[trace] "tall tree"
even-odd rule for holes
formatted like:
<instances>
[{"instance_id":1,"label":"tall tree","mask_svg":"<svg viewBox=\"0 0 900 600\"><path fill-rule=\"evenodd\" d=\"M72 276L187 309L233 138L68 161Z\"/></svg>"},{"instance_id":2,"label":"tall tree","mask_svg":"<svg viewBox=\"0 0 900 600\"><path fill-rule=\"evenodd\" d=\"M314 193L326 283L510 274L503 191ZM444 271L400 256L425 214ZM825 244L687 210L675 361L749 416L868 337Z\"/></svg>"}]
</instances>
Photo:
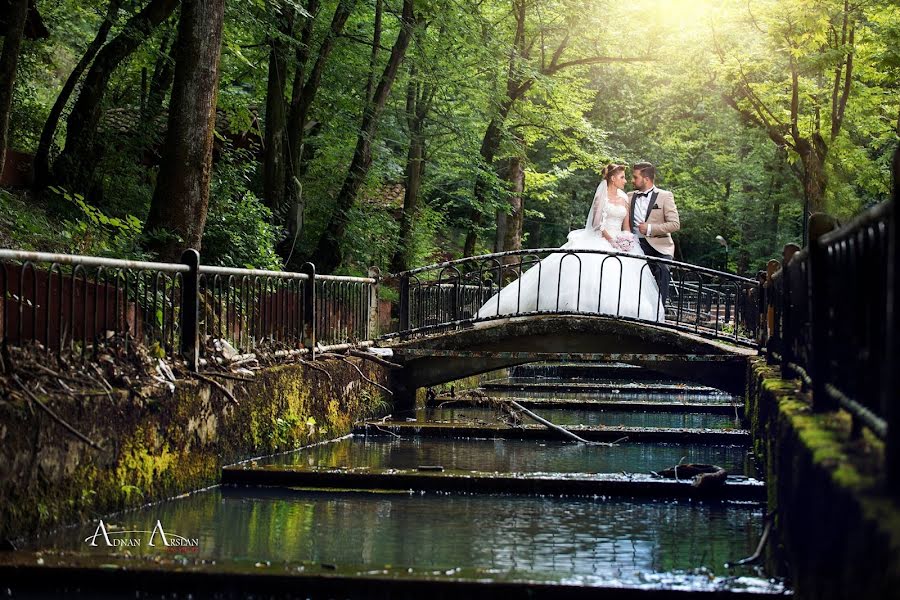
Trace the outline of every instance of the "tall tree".
<instances>
[{"instance_id":1,"label":"tall tree","mask_svg":"<svg viewBox=\"0 0 900 600\"><path fill-rule=\"evenodd\" d=\"M306 137L310 129L310 111L321 86L322 78L330 56L356 4L356 0L339 0L327 31L320 44L315 59L310 66L311 48L314 31L314 17L319 13L319 0L310 0L306 10L313 16L308 17L301 31L299 43L295 55L295 67L290 104L288 109L286 125L285 165L281 182L285 206L279 206L280 211L286 214L288 236L280 246L280 253L286 262L292 257L295 241L300 234L304 209L302 191L300 183L308 161L308 153L304 152Z\"/></svg>"},{"instance_id":2,"label":"tall tree","mask_svg":"<svg viewBox=\"0 0 900 600\"><path fill-rule=\"evenodd\" d=\"M168 125L162 163L145 230L156 233L154 245L162 260L177 260L185 248L200 249L207 214L218 88L219 62L221 50L225 0L184 0L179 21L175 70Z\"/></svg>"},{"instance_id":3,"label":"tall tree","mask_svg":"<svg viewBox=\"0 0 900 600\"><path fill-rule=\"evenodd\" d=\"M404 181L405 179L404 202L400 224L400 241L391 261L391 271L395 273L407 270L411 267L410 262L413 243L413 236L423 176L426 142L424 126L434 98L435 88L431 81L421 81L416 76L416 69L411 67L408 81L405 110L409 140Z\"/></svg>"},{"instance_id":4,"label":"tall tree","mask_svg":"<svg viewBox=\"0 0 900 600\"><path fill-rule=\"evenodd\" d=\"M155 28L170 16L179 4L179 0L151 0L146 6L126 22L119 34L98 52L84 80L78 97L67 120L66 140L64 149L54 164L54 177L61 185L79 190L88 190L102 150L96 143L96 133L102 112L103 102L111 76L121 62L133 53L150 35Z\"/></svg>"},{"instance_id":5,"label":"tall tree","mask_svg":"<svg viewBox=\"0 0 900 600\"><path fill-rule=\"evenodd\" d=\"M274 33L270 35L270 42L266 102L264 169L263 185L265 202L275 210L279 210L283 204L285 168L286 136L287 118L285 96L288 62L289 39L293 32L294 22L294 11L280 4L273 6L275 24Z\"/></svg>"},{"instance_id":6,"label":"tall tree","mask_svg":"<svg viewBox=\"0 0 900 600\"><path fill-rule=\"evenodd\" d=\"M771 140L800 158L801 168L795 171L803 185L807 214L824 209L827 180L826 162L831 147L842 130L854 78L854 61L856 53L856 32L862 13L859 5L843 0L837 2L817 2L818 11L811 19L805 2L787 9L779 4L764 25L751 16L755 24L782 57L783 77L786 81L787 95L766 94L773 82L761 70L747 66L739 59L734 62L732 72L733 88L723 95L725 102L740 114L747 124L763 129ZM719 52L723 62L727 60L725 51L720 45Z\"/></svg>"},{"instance_id":7,"label":"tall tree","mask_svg":"<svg viewBox=\"0 0 900 600\"><path fill-rule=\"evenodd\" d=\"M34 161L35 183L37 188L42 188L48 183L49 169L49 157L61 115L82 75L106 42L108 35L114 24L124 0L109 0L105 16L94 38L70 74L56 99L44 124Z\"/></svg>"},{"instance_id":8,"label":"tall tree","mask_svg":"<svg viewBox=\"0 0 900 600\"><path fill-rule=\"evenodd\" d=\"M481 165L474 187L474 206L470 217L471 225L467 234L463 251L464 256L470 256L474 253L484 211L489 204L488 195L494 175L493 164L503 141L507 119L518 101L524 98L540 78L550 78L568 69L593 65L623 62L639 62L647 59L606 56L596 53L596 46L589 44L587 50L573 47L578 33L580 14L564 14L551 23L544 23L538 5L533 6L539 25L531 31L528 26L528 5L525 0L512 0L512 12L515 22L514 30L505 78L505 93L500 99L485 131L479 153ZM564 59L565 54L572 53L573 49L577 52L578 57ZM553 37L559 40L553 48Z\"/></svg>"},{"instance_id":9,"label":"tall tree","mask_svg":"<svg viewBox=\"0 0 900 600\"><path fill-rule=\"evenodd\" d=\"M2 51L0 55L0 174L2 174L4 165L8 140L9 120L12 107L12 100L22 40L24 36L24 29L29 6L28 0L11 0L10 13L7 18L7 28L4 34L4 41Z\"/></svg>"},{"instance_id":10,"label":"tall tree","mask_svg":"<svg viewBox=\"0 0 900 600\"><path fill-rule=\"evenodd\" d=\"M362 124L358 133L356 147L348 170L336 200L334 209L327 223L313 255L313 262L325 273L333 271L342 261L341 242L347 225L349 212L367 175L372 162L372 145L380 117L388 98L399 68L404 58L416 25L414 11L414 0L404 0L400 20L401 28L393 46L388 61L376 87L371 101L366 101L363 113Z\"/></svg>"}]
</instances>

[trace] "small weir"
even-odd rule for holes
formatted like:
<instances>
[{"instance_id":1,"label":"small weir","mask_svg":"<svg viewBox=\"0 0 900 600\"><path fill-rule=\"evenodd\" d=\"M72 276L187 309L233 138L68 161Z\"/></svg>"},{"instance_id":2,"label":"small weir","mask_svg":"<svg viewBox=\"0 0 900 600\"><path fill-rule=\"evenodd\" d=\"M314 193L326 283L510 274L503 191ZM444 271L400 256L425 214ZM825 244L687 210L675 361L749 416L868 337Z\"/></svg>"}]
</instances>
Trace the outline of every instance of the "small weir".
<instances>
[{"instance_id":1,"label":"small weir","mask_svg":"<svg viewBox=\"0 0 900 600\"><path fill-rule=\"evenodd\" d=\"M376 585L379 597L458 597L461 593L490 597L513 593L550 598L596 595L614 598L682 597L686 592L727 598L790 593L781 582L770 579L757 565L725 566L753 554L764 529L766 491L749 452L750 437L742 427L743 410L731 396L624 365L563 364L514 367L507 378L487 380L476 390L446 389L417 410L358 425L350 436L284 454L260 458L223 469L222 486L107 519L117 530L152 532L156 522L199 544L186 552L164 557L145 547L115 552L106 547L88 547L81 541L97 534L95 523L74 534L36 540L30 549L42 551L41 560L146 573L215 574L226 579L254 576L258 590L280 592L302 589L312 596L369 596ZM728 472L726 482L708 489L692 485L690 477L662 478L655 472L685 463L717 464ZM544 418L604 445L576 443L514 411L503 409L497 398L515 398ZM212 594L221 582L198 592Z\"/></svg>"}]
</instances>

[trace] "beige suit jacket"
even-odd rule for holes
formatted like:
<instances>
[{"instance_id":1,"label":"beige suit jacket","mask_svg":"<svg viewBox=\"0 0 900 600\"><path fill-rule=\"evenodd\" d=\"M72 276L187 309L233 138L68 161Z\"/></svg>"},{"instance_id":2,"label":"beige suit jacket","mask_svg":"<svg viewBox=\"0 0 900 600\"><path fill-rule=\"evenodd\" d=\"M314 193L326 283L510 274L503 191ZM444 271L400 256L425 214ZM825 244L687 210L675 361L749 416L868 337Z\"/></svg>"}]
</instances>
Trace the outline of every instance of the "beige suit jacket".
<instances>
[{"instance_id":1,"label":"beige suit jacket","mask_svg":"<svg viewBox=\"0 0 900 600\"><path fill-rule=\"evenodd\" d=\"M671 234L680 229L680 220L673 192L657 188L658 192L654 205L649 209L649 217L645 220L651 227L651 235L646 238L649 244L659 253L675 257L675 245ZM631 211L633 192L628 192L629 218L631 220Z\"/></svg>"}]
</instances>

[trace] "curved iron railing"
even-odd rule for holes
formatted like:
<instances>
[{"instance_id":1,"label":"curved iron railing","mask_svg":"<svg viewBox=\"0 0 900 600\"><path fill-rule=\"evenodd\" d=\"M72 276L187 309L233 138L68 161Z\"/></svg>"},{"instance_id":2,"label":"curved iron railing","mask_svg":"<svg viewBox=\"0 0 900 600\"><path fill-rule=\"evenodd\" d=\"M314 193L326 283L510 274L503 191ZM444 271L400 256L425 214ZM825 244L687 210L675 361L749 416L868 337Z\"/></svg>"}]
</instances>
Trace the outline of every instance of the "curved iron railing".
<instances>
[{"instance_id":1,"label":"curved iron railing","mask_svg":"<svg viewBox=\"0 0 900 600\"><path fill-rule=\"evenodd\" d=\"M497 253L455 260L422 267L394 275L399 282L400 302L398 332L383 337L405 337L451 330L479 322L516 316L558 314L589 315L651 323L708 337L757 347L759 321L759 281L682 262L650 257L636 257L614 251L542 248ZM515 309L506 298L502 307L499 292L529 272L536 282L537 298L524 298L517 286ZM655 284L650 310L639 299L647 297L644 284L659 267L668 269L671 276L666 294ZM623 261L640 261L636 287L623 288ZM589 297L587 282L599 281L597 298Z\"/></svg>"}]
</instances>

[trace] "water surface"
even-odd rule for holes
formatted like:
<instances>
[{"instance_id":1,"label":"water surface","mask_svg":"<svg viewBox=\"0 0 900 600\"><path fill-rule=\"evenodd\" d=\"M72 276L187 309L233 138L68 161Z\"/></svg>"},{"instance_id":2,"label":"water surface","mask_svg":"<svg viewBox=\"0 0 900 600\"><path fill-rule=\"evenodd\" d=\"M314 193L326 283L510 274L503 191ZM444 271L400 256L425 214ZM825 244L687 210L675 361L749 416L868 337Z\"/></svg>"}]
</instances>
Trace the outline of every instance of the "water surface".
<instances>
[{"instance_id":1,"label":"water surface","mask_svg":"<svg viewBox=\"0 0 900 600\"><path fill-rule=\"evenodd\" d=\"M580 499L553 499L482 496L370 494L331 494L213 489L107 519L108 526L131 531L151 531L158 520L168 532L199 540L193 560L297 562L331 565L343 572L355 569L364 572L385 567L433 570L501 579L523 579L591 584L611 583L642 584L669 573L704 571L698 580L727 573L722 564L751 554L761 532L763 508L714 504L707 505ZM89 546L84 540L96 533L96 523L58 533L37 543L37 547L103 555L122 553L152 559L163 551L143 545L125 550ZM753 574L748 567L737 574Z\"/></svg>"},{"instance_id":2,"label":"water surface","mask_svg":"<svg viewBox=\"0 0 900 600\"><path fill-rule=\"evenodd\" d=\"M743 446L717 446L694 444L623 443L616 447L592 446L571 442L471 439L395 438L391 436L355 436L255 461L259 465L299 466L309 468L330 468L415 469L421 466L441 465L448 471L471 471L517 473L614 473L625 472L648 473L675 465L680 462L718 464L734 475L751 475L755 472L747 457L747 448Z\"/></svg>"}]
</instances>

